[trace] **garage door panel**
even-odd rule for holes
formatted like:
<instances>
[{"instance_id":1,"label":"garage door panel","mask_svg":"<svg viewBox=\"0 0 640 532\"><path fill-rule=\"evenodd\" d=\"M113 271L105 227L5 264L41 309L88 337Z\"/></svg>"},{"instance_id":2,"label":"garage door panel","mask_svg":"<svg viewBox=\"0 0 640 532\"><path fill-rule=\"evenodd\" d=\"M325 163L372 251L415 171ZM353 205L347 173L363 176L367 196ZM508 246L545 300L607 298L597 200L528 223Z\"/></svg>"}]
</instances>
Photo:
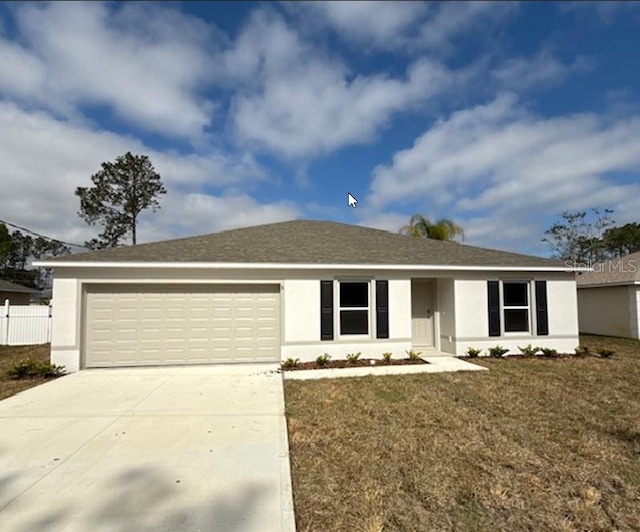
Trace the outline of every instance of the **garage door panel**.
<instances>
[{"instance_id":1,"label":"garage door panel","mask_svg":"<svg viewBox=\"0 0 640 532\"><path fill-rule=\"evenodd\" d=\"M86 303L85 366L95 367L230 362L278 361L280 351L279 286L245 285L191 286L130 285L110 286L105 285L88 289Z\"/></svg>"}]
</instances>

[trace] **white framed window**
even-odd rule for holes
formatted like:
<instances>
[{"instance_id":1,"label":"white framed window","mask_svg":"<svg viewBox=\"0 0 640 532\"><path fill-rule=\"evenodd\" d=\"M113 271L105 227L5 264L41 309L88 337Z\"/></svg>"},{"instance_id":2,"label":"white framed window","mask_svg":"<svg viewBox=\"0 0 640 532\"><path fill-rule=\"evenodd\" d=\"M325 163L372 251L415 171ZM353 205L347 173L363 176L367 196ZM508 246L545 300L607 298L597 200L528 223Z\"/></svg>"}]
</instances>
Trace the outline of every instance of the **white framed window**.
<instances>
[{"instance_id":1,"label":"white framed window","mask_svg":"<svg viewBox=\"0 0 640 532\"><path fill-rule=\"evenodd\" d=\"M502 300L503 331L505 334L512 333L520 333L524 332L529 333L531 330L531 304L530 283L527 281L503 281L501 298Z\"/></svg>"},{"instance_id":2,"label":"white framed window","mask_svg":"<svg viewBox=\"0 0 640 532\"><path fill-rule=\"evenodd\" d=\"M351 280L337 281L337 322L339 336L370 336L371 328L371 281Z\"/></svg>"}]
</instances>

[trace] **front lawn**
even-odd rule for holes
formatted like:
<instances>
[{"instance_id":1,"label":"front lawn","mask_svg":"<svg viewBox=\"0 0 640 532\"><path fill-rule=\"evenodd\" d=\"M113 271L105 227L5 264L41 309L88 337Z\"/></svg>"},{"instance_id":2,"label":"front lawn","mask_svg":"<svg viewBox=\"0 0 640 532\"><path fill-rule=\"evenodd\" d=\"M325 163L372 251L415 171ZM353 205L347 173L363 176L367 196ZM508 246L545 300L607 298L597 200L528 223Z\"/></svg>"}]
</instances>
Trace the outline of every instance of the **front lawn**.
<instances>
[{"instance_id":1,"label":"front lawn","mask_svg":"<svg viewBox=\"0 0 640 532\"><path fill-rule=\"evenodd\" d=\"M285 390L297 531L468 530L536 530L555 531L640 530L640 341L586 336L581 339L592 351L605 346L617 351L612 359L589 358L500 360L483 358L472 361L491 369L487 372L374 377L312 381L285 381Z\"/></svg>"},{"instance_id":2,"label":"front lawn","mask_svg":"<svg viewBox=\"0 0 640 532\"><path fill-rule=\"evenodd\" d=\"M27 358L43 362L48 362L50 355L50 344L42 344L40 345L16 346L0 346L0 400L4 399L19 392L45 382L43 378L33 378L18 380L14 380L8 377L6 372L14 363Z\"/></svg>"}]
</instances>

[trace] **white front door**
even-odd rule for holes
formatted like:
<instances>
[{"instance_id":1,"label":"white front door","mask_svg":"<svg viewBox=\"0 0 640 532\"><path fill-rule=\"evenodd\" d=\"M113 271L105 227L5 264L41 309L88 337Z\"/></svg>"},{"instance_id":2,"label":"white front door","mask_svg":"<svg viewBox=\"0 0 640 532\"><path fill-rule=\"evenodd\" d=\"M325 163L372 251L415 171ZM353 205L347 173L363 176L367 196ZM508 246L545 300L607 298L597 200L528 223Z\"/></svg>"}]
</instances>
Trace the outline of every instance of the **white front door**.
<instances>
[{"instance_id":1,"label":"white front door","mask_svg":"<svg viewBox=\"0 0 640 532\"><path fill-rule=\"evenodd\" d=\"M434 347L434 335L433 304L434 300L433 293L434 282L430 280L412 280L412 285L411 289L412 297L412 342L414 346L421 347Z\"/></svg>"}]
</instances>

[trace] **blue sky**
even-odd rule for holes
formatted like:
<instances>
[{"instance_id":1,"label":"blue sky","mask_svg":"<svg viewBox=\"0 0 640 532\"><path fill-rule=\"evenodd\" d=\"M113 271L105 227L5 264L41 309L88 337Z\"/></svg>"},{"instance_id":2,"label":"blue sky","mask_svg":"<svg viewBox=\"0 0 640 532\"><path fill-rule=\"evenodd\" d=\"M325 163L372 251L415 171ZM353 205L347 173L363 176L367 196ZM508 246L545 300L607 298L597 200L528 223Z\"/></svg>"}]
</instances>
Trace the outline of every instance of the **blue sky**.
<instances>
[{"instance_id":1,"label":"blue sky","mask_svg":"<svg viewBox=\"0 0 640 532\"><path fill-rule=\"evenodd\" d=\"M417 2L201 3L60 3L0 3L0 160L1 218L66 241L83 242L97 233L79 218L75 187L88 185L101 163L129 151L148 154L168 188L161 210L140 220L139 239L149 241L296 218L327 219L396 231L413 213L454 219L465 228L466 243L544 255L543 232L563 209L612 208L617 223L640 220L640 3L421 3ZM347 207L347 191L360 201L355 209Z\"/></svg>"}]
</instances>

